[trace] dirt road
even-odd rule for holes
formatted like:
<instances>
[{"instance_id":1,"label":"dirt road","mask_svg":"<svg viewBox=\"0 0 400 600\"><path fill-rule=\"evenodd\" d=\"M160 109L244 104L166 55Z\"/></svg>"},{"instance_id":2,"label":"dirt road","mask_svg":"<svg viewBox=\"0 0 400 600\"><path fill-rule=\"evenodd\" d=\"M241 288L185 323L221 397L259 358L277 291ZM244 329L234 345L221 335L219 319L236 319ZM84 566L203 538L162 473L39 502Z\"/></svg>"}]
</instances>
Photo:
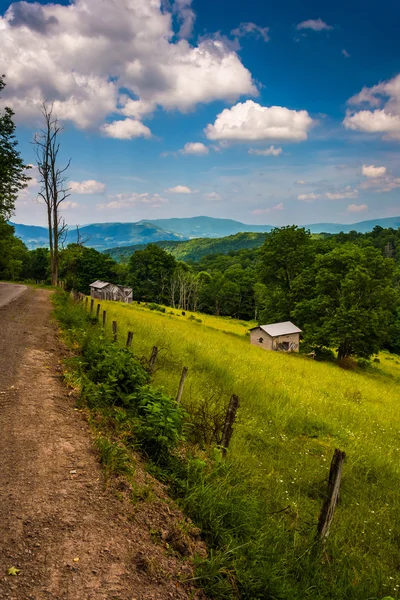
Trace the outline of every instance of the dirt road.
<instances>
[{"instance_id":1,"label":"dirt road","mask_svg":"<svg viewBox=\"0 0 400 600\"><path fill-rule=\"evenodd\" d=\"M7 304L11 301L16 298L28 288L24 285L16 284L8 284L0 282L0 307L1 307Z\"/></svg>"},{"instance_id":2,"label":"dirt road","mask_svg":"<svg viewBox=\"0 0 400 600\"><path fill-rule=\"evenodd\" d=\"M93 449L87 425L81 413L74 408L74 402L60 377L59 356L62 346L58 340L56 327L50 318L51 308L49 291L29 289L0 309L0 600L92 600L137 600L197 597L181 584L179 580L192 576L190 562L165 549L161 537L154 542L155 533L171 526L171 519L179 520L182 516L168 500L134 504L104 486L103 476ZM21 571L15 576L6 573L12 566ZM161 484L146 482L153 490Z\"/></svg>"}]
</instances>

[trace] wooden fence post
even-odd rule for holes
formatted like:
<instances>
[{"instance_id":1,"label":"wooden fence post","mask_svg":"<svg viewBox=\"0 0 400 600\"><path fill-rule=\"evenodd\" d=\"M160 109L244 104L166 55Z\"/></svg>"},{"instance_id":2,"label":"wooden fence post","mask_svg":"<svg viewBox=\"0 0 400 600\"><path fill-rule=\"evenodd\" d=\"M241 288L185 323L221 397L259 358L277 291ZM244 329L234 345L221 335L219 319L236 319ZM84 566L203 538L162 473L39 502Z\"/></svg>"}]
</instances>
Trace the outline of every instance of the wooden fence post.
<instances>
[{"instance_id":1,"label":"wooden fence post","mask_svg":"<svg viewBox=\"0 0 400 600\"><path fill-rule=\"evenodd\" d=\"M181 402L185 380L187 376L188 371L188 367L183 367L177 395L176 400L178 404Z\"/></svg>"},{"instance_id":2,"label":"wooden fence post","mask_svg":"<svg viewBox=\"0 0 400 600\"><path fill-rule=\"evenodd\" d=\"M133 339L133 332L129 331L128 332L127 340L126 342L126 346L127 348L131 347Z\"/></svg>"},{"instance_id":3,"label":"wooden fence post","mask_svg":"<svg viewBox=\"0 0 400 600\"><path fill-rule=\"evenodd\" d=\"M86 297L85 300L85 310L87 310L88 304L88 297Z\"/></svg>"},{"instance_id":4,"label":"wooden fence post","mask_svg":"<svg viewBox=\"0 0 400 600\"><path fill-rule=\"evenodd\" d=\"M223 434L221 444L222 456L226 458L227 449L229 445L233 432L233 425L236 417L236 413L239 406L239 397L234 394L231 397L226 415Z\"/></svg>"},{"instance_id":5,"label":"wooden fence post","mask_svg":"<svg viewBox=\"0 0 400 600\"><path fill-rule=\"evenodd\" d=\"M102 321L103 328L105 327L106 323L106 310L103 310Z\"/></svg>"},{"instance_id":6,"label":"wooden fence post","mask_svg":"<svg viewBox=\"0 0 400 600\"><path fill-rule=\"evenodd\" d=\"M324 542L328 536L330 527L338 500L343 467L346 456L345 452L335 449L330 468L327 493L324 503L321 510L318 523L316 537L319 541Z\"/></svg>"},{"instance_id":7,"label":"wooden fence post","mask_svg":"<svg viewBox=\"0 0 400 600\"><path fill-rule=\"evenodd\" d=\"M153 373L154 372L155 366L157 359L159 350L158 349L155 345L152 349L152 352L149 361L149 368L151 373Z\"/></svg>"},{"instance_id":8,"label":"wooden fence post","mask_svg":"<svg viewBox=\"0 0 400 600\"><path fill-rule=\"evenodd\" d=\"M116 342L117 340L117 323L116 321L112 321L112 327L113 337L113 341Z\"/></svg>"},{"instance_id":9,"label":"wooden fence post","mask_svg":"<svg viewBox=\"0 0 400 600\"><path fill-rule=\"evenodd\" d=\"M90 316L92 316L94 305L94 300L95 299L91 298L90 303Z\"/></svg>"},{"instance_id":10,"label":"wooden fence post","mask_svg":"<svg viewBox=\"0 0 400 600\"><path fill-rule=\"evenodd\" d=\"M100 308L101 308L100 303L98 303L96 311L96 317L97 321L99 320Z\"/></svg>"}]
</instances>

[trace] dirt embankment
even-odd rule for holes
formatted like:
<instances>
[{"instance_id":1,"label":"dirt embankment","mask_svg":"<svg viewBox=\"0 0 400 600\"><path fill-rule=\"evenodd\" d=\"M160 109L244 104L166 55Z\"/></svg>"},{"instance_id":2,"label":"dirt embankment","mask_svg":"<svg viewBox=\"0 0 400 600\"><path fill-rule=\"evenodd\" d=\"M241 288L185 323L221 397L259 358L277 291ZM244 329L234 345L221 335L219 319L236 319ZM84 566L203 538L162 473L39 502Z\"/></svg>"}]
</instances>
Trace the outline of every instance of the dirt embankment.
<instances>
[{"instance_id":1,"label":"dirt embankment","mask_svg":"<svg viewBox=\"0 0 400 600\"><path fill-rule=\"evenodd\" d=\"M94 451L87 424L82 416L74 407L74 402L60 378L59 358L64 349L58 339L56 326L51 320L50 295L48 291L30 289L0 310L0 600L34 600L57 599L80 600L132 600L201 598L201 593L191 590L182 581L193 576L191 558L193 552L204 550L201 543L192 538L176 551L162 540L173 539L185 519L167 497L161 485L146 474L139 464L137 474L142 485L151 490L150 499L131 503L127 493L118 494L105 487L103 475ZM6 574L11 566L21 571L15 576Z\"/></svg>"}]
</instances>

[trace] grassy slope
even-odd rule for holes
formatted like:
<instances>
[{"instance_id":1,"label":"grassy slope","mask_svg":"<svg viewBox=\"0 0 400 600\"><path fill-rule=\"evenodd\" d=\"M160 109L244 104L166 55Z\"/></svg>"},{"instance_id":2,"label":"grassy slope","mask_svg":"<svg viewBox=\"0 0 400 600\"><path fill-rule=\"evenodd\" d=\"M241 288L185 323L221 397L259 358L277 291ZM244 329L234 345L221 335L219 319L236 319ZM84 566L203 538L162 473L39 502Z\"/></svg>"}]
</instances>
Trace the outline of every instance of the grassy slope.
<instances>
[{"instance_id":1,"label":"grassy slope","mask_svg":"<svg viewBox=\"0 0 400 600\"><path fill-rule=\"evenodd\" d=\"M255 505L261 518L250 543L270 552L271 574L291 598L374 600L388 594L396 598L399 587L400 455L400 363L398 358L382 355L380 368L374 373L341 371L336 365L318 363L304 357L269 352L250 346L243 323L198 315L204 322L189 321L187 317L151 312L143 306L102 303L107 310L108 324L115 318L123 341L128 329L134 331L134 345L136 353L148 356L154 344L161 350L154 382L175 396L182 366L190 367L182 402L188 407L201 403L224 403L234 391L240 396L241 405L229 459L238 470L246 471L247 481L237 483L239 489L245 483L246 506L243 519L249 519ZM323 558L319 561L308 554L323 498L331 456L335 447L345 450L348 457L344 470L341 497ZM228 492L221 487L221 496Z\"/></svg>"},{"instance_id":2,"label":"grassy slope","mask_svg":"<svg viewBox=\"0 0 400 600\"><path fill-rule=\"evenodd\" d=\"M169 252L179 260L189 260L198 261L206 255L223 253L225 254L231 251L256 248L261 246L265 239L265 233L240 233L222 238L198 238L185 241L162 241L155 243ZM137 245L114 248L107 251L115 260L120 261L124 259L129 258L131 254L138 250L143 249L146 245Z\"/></svg>"}]
</instances>

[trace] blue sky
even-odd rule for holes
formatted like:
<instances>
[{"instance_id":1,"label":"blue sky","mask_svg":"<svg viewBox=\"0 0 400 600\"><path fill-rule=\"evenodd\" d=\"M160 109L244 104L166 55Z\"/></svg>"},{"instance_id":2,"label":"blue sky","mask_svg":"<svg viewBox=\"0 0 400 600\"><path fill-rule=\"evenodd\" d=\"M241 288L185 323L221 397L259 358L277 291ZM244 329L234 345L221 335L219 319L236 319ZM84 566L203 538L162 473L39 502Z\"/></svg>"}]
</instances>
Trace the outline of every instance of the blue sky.
<instances>
[{"instance_id":1,"label":"blue sky","mask_svg":"<svg viewBox=\"0 0 400 600\"><path fill-rule=\"evenodd\" d=\"M0 2L0 63L4 65L7 87L1 102L15 109L21 153L28 163L34 163L32 136L40 126L39 100L51 101L65 129L61 139L63 159L73 158L69 172L71 191L63 213L69 224L108 221L122 221L203 215L234 218L247 223L300 224L325 221L348 222L400 215L400 46L398 42L399 2L386 2L381 11L376 3L359 1L327 3L287 1L274 5L256 0L227 2L220 0L177 0L160 3L154 0L79 0L69 3ZM32 183L18 201L14 221L45 225L44 207L35 200L38 191L37 172L32 168Z\"/></svg>"}]
</instances>

